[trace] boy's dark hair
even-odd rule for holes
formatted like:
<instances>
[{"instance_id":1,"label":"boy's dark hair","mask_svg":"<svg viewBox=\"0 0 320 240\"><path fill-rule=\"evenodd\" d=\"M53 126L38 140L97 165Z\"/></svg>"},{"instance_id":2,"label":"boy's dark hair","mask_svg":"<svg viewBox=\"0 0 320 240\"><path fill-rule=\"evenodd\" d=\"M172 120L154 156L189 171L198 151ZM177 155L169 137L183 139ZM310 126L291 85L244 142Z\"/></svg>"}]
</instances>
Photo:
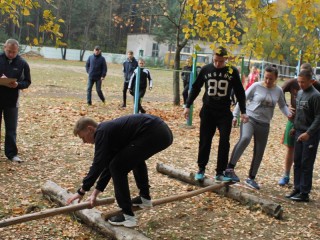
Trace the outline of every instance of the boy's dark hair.
<instances>
[{"instance_id":1,"label":"boy's dark hair","mask_svg":"<svg viewBox=\"0 0 320 240\"><path fill-rule=\"evenodd\" d=\"M278 70L276 66L277 65L269 65L271 66L267 66L265 69L265 72L269 72L275 74L276 77L278 77Z\"/></svg>"},{"instance_id":2,"label":"boy's dark hair","mask_svg":"<svg viewBox=\"0 0 320 240\"><path fill-rule=\"evenodd\" d=\"M311 72L308 70L304 69L300 71L298 75L300 77L304 77L308 79L308 80L312 79L312 72Z\"/></svg>"},{"instance_id":3,"label":"boy's dark hair","mask_svg":"<svg viewBox=\"0 0 320 240\"><path fill-rule=\"evenodd\" d=\"M226 49L227 48L225 48L221 46L220 45L215 53L215 55L222 57L227 57L228 53Z\"/></svg>"},{"instance_id":4,"label":"boy's dark hair","mask_svg":"<svg viewBox=\"0 0 320 240\"><path fill-rule=\"evenodd\" d=\"M96 50L100 50L101 49L100 46L98 46L98 45L93 48Z\"/></svg>"}]
</instances>

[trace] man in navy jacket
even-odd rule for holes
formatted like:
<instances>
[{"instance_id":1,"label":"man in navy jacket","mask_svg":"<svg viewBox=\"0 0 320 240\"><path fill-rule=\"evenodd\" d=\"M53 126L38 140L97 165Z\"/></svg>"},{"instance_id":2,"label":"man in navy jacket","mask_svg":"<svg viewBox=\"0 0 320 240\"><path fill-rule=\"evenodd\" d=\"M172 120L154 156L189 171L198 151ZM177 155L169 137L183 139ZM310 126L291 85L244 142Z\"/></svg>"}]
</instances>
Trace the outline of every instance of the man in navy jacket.
<instances>
[{"instance_id":1,"label":"man in navy jacket","mask_svg":"<svg viewBox=\"0 0 320 240\"><path fill-rule=\"evenodd\" d=\"M5 154L8 159L12 161L19 162L23 162L18 155L18 151L16 143L16 138L17 132L19 97L20 89L28 88L31 83L30 69L28 63L18 55L19 49L19 43L14 39L8 39L4 46L4 53L0 54L0 75L3 80L7 78L16 79L11 81L10 81L3 85L0 84L0 127L1 125L1 119L3 114L5 125Z\"/></svg>"},{"instance_id":2,"label":"man in navy jacket","mask_svg":"<svg viewBox=\"0 0 320 240\"><path fill-rule=\"evenodd\" d=\"M107 70L107 66L105 58L101 55L101 50L99 46L95 46L94 50L94 54L89 57L86 63L86 70L89 76L88 75L87 94L87 103L88 105L92 105L92 89L95 82L96 86L96 90L99 97L104 104L105 102L105 98L101 89L102 83L102 82L106 76Z\"/></svg>"}]
</instances>

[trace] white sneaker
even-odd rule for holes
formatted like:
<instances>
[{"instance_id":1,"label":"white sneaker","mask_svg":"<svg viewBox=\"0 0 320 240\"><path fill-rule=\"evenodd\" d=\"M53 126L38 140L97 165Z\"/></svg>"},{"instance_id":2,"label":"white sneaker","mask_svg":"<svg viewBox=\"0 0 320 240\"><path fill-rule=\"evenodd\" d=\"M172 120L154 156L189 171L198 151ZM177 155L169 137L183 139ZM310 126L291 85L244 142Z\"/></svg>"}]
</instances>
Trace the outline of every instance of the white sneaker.
<instances>
[{"instance_id":1,"label":"white sneaker","mask_svg":"<svg viewBox=\"0 0 320 240\"><path fill-rule=\"evenodd\" d=\"M20 157L16 155L17 156L15 156L11 159L10 160L14 162L20 162L18 163L25 162L21 159L20 158Z\"/></svg>"},{"instance_id":2,"label":"white sneaker","mask_svg":"<svg viewBox=\"0 0 320 240\"><path fill-rule=\"evenodd\" d=\"M137 221L135 217L136 216L125 215L127 214L120 214L122 215L117 215L108 219L108 222L113 225L119 226L132 227L136 227L137 225Z\"/></svg>"}]
</instances>

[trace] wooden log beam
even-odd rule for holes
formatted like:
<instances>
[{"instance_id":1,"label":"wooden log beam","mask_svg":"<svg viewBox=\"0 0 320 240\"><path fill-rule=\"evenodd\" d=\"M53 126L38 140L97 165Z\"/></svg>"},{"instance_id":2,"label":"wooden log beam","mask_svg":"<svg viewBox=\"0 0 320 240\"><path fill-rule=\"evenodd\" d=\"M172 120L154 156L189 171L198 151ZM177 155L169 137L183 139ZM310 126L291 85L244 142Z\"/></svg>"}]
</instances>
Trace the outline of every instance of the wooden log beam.
<instances>
[{"instance_id":1,"label":"wooden log beam","mask_svg":"<svg viewBox=\"0 0 320 240\"><path fill-rule=\"evenodd\" d=\"M101 216L102 212L94 208L92 209L86 209L78 211L74 213L77 217L81 219L84 223L98 231L109 239L130 240L142 239L143 240L151 240L141 233L133 229L128 228L119 226L114 226L105 221ZM68 198L72 196L72 194L55 183L51 181L47 181L42 188L42 192L45 197L53 201L59 205L65 205Z\"/></svg>"},{"instance_id":2,"label":"wooden log beam","mask_svg":"<svg viewBox=\"0 0 320 240\"><path fill-rule=\"evenodd\" d=\"M0 228L8 226L25 222L35 220L52 216L65 213L68 213L84 209L92 208L91 207L89 202L81 202L83 203L75 204L58 208L44 210L39 212L27 214L20 216L2 220L0 222ZM102 199L98 199L95 206L99 206L114 203L115 199L113 198L106 198Z\"/></svg>"},{"instance_id":3,"label":"wooden log beam","mask_svg":"<svg viewBox=\"0 0 320 240\"><path fill-rule=\"evenodd\" d=\"M213 192L220 194L238 201L239 202L250 207L250 209L257 209L257 206L260 210L268 215L276 218L277 219L283 219L283 209L280 204L276 203L273 201L264 197L262 198L258 196L251 194L247 192L242 189L240 189L235 185L231 186L228 186L224 188L215 189ZM200 185L198 181L194 181L194 173L189 173L184 171L162 163L157 163L157 171L161 173L177 179L184 182L194 185L206 186L215 185L214 180L206 178Z\"/></svg>"},{"instance_id":4,"label":"wooden log beam","mask_svg":"<svg viewBox=\"0 0 320 240\"><path fill-rule=\"evenodd\" d=\"M230 185L230 183L223 183L219 184L216 184L212 185L192 191L183 193L176 195L159 199L153 200L152 203L153 207L164 204L181 200L195 196L201 194L205 192L217 190L222 188L228 185ZM121 209L115 209L102 214L103 218L107 219L111 217L122 213ZM133 207L132 210L135 211L142 210L141 208L137 207Z\"/></svg>"}]
</instances>

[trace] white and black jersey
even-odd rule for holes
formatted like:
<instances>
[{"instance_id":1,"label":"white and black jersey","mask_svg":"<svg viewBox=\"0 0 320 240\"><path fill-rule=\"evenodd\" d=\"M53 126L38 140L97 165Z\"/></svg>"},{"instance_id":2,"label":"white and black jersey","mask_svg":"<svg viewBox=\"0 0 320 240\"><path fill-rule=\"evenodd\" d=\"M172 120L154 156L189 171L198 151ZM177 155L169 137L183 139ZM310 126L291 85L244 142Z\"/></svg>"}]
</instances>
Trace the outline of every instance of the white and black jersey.
<instances>
[{"instance_id":1,"label":"white and black jersey","mask_svg":"<svg viewBox=\"0 0 320 240\"><path fill-rule=\"evenodd\" d=\"M145 90L147 87L147 79L149 82L149 87L152 88L153 82L152 84L152 80L149 69L144 68L140 68L140 90ZM135 87L136 77L138 72L138 68L136 68L133 73L130 79L128 88L133 90Z\"/></svg>"},{"instance_id":2,"label":"white and black jersey","mask_svg":"<svg viewBox=\"0 0 320 240\"><path fill-rule=\"evenodd\" d=\"M239 73L236 68L231 66L227 66L223 68L217 68L211 63L201 68L200 72L192 86L192 88L188 98L186 106L188 109L193 103L193 102L199 94L204 83L205 85L205 92L203 96L203 107L211 110L220 112L223 111L230 111L231 99L230 100L231 90L233 89L239 103L239 106L242 113L246 113L245 98L245 92L241 82Z\"/></svg>"}]
</instances>

